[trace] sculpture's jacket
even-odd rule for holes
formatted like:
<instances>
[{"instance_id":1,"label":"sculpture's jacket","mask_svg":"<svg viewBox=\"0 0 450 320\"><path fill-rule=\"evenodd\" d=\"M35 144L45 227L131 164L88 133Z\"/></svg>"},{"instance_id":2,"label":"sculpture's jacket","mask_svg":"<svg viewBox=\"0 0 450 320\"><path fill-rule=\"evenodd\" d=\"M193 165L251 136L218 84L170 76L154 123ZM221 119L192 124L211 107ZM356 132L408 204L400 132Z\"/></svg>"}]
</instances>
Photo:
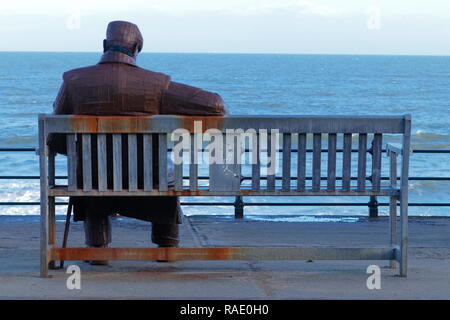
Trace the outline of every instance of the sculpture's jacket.
<instances>
[{"instance_id":1,"label":"sculpture's jacket","mask_svg":"<svg viewBox=\"0 0 450 320\"><path fill-rule=\"evenodd\" d=\"M160 114L220 116L226 114L222 98L214 93L171 81L168 75L143 69L136 66L134 58L118 51L106 51L97 65L72 70L63 74L63 83L54 104L54 114L97 115L146 116ZM117 213L121 215L158 223L181 223L181 210L178 197L73 197L71 200L74 205L74 220L84 220L85 214L112 214ZM59 153L66 154L66 145L64 136L52 135L48 139L49 148ZM108 167L108 184L111 189L112 177L112 168ZM93 170L93 187L97 184L97 174L95 164ZM138 156L142 149L142 138L138 138ZM123 155L127 152L127 140L123 138ZM138 163L138 176L142 177L142 163ZM153 159L158 159L157 153L158 149L155 144ZM108 163L112 162L112 153L108 152ZM107 142L107 149L111 150L111 138ZM93 155L96 151L96 146L94 141ZM77 172L80 177L77 181L81 181L81 172ZM128 180L125 175L123 180L125 184ZM159 178L154 177L155 185ZM124 169L128 164L123 161ZM154 172L158 172L154 163ZM138 180L138 184L142 185L142 181ZM154 138L153 143L158 143ZM122 170L126 176L126 170Z\"/></svg>"}]
</instances>

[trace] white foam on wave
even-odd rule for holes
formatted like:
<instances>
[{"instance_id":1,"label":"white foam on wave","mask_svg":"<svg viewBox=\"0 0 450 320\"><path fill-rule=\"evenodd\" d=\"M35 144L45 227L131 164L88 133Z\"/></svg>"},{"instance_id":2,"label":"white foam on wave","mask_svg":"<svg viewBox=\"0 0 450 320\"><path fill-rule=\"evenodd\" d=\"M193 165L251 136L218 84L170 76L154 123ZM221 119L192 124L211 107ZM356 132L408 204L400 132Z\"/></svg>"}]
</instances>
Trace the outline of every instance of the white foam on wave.
<instances>
[{"instance_id":1,"label":"white foam on wave","mask_svg":"<svg viewBox=\"0 0 450 320\"><path fill-rule=\"evenodd\" d=\"M327 217L305 216L280 217L272 216L274 217L262 216L249 216L248 219L256 221L280 222L323 222L321 223L328 222L336 222L351 223L358 222L359 218L357 217Z\"/></svg>"},{"instance_id":2,"label":"white foam on wave","mask_svg":"<svg viewBox=\"0 0 450 320\"><path fill-rule=\"evenodd\" d=\"M313 207L299 206L246 206L244 209L244 215L259 216L277 215L290 216L312 216L335 219L331 216L367 216L368 210L366 206L348 207L317 206ZM40 202L39 181L30 181L11 180L0 182L0 202ZM235 197L219 197L197 198L182 197L181 202L196 202L198 201L211 202L211 205L201 206L183 206L183 213L188 216L195 215L234 215L234 209L233 205L226 206L216 206L213 202L228 202L232 205ZM416 183L410 183L410 202L445 202L448 196L450 188L447 188L443 185L434 186L433 199L430 198L426 182L420 182ZM40 209L38 205L5 205L0 207L0 215L39 215ZM443 216L450 215L449 209L444 207L410 207L410 214L417 216ZM257 202L273 202L268 199L256 197L254 198L245 197L244 201L248 203ZM278 202L308 202L308 199L290 198L286 200L282 198ZM384 216L388 215L388 207L379 207L379 214ZM57 214L65 214L66 206L56 206ZM332 201L341 202L343 199L315 199L314 201L321 201L328 202ZM57 202L64 201L68 199L57 199ZM385 199L380 198L379 202L385 202Z\"/></svg>"},{"instance_id":3,"label":"white foam on wave","mask_svg":"<svg viewBox=\"0 0 450 320\"><path fill-rule=\"evenodd\" d=\"M0 190L0 202L40 202L39 186L39 182L2 182ZM39 214L39 206L2 206L0 214L5 215L22 215Z\"/></svg>"}]
</instances>

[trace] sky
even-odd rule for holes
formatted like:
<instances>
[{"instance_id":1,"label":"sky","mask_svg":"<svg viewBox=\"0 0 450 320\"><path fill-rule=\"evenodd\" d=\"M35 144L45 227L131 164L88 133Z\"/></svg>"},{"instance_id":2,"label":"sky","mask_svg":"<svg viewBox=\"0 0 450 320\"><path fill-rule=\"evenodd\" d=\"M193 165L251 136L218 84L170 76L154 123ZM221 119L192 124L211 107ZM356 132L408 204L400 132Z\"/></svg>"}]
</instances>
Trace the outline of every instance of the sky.
<instances>
[{"instance_id":1,"label":"sky","mask_svg":"<svg viewBox=\"0 0 450 320\"><path fill-rule=\"evenodd\" d=\"M113 20L127 20L138 25L144 37L144 52L197 52L220 53L293 53L316 54L391 54L424 55L450 55L450 0L221 0L95 0L66 1L62 0L0 0L0 51L101 51L107 23Z\"/></svg>"}]
</instances>

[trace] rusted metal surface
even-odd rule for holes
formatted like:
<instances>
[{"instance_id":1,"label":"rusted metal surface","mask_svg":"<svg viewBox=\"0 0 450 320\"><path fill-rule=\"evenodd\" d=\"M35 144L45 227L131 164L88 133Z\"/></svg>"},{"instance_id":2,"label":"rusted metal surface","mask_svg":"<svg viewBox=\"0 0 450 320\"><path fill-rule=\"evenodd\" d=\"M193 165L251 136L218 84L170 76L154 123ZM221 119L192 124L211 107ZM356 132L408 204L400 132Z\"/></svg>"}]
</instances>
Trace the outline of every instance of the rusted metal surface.
<instances>
[{"instance_id":1,"label":"rusted metal surface","mask_svg":"<svg viewBox=\"0 0 450 320\"><path fill-rule=\"evenodd\" d=\"M201 132L214 128L220 130L233 129L244 129L265 130L277 129L281 133L297 133L301 132L312 133L374 133L378 132L382 133L401 134L404 127L404 117L359 117L293 116L289 117L279 116L228 116L224 117L211 115L205 116L170 115L158 115L149 116L105 116L71 115L45 116L47 125L47 133L68 133L72 132L87 133L170 133L176 129L186 129L193 133L195 128L195 122L198 121L202 123Z\"/></svg>"},{"instance_id":2,"label":"rusted metal surface","mask_svg":"<svg viewBox=\"0 0 450 320\"><path fill-rule=\"evenodd\" d=\"M309 248L251 247L232 247L224 248L219 248L63 248L52 249L50 252L50 260L162 260L174 261L187 260L391 260L395 259L396 247L372 248L331 248L327 247Z\"/></svg>"},{"instance_id":3,"label":"rusted metal surface","mask_svg":"<svg viewBox=\"0 0 450 320\"><path fill-rule=\"evenodd\" d=\"M167 260L171 261L178 260L229 260L233 259L233 253L239 248L63 248L50 250L50 259L53 260Z\"/></svg>"},{"instance_id":4,"label":"rusted metal surface","mask_svg":"<svg viewBox=\"0 0 450 320\"><path fill-rule=\"evenodd\" d=\"M146 132L151 133L170 133L176 129L185 129L193 133L195 129L200 129L202 133L209 129L224 129L223 116L189 116L175 115L167 116L163 115L145 116L107 116L71 115L69 116L50 116L47 121L49 122L48 133L68 133L72 132L85 133L142 133ZM197 121L197 128L195 126Z\"/></svg>"}]
</instances>

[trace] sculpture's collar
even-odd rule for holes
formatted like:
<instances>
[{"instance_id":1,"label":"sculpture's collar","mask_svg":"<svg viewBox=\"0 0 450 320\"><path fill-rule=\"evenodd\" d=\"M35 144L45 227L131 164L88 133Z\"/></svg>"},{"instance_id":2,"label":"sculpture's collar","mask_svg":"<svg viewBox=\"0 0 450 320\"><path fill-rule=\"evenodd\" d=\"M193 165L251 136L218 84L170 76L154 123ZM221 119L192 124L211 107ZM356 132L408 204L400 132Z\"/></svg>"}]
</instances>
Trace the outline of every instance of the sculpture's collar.
<instances>
[{"instance_id":1,"label":"sculpture's collar","mask_svg":"<svg viewBox=\"0 0 450 320\"><path fill-rule=\"evenodd\" d=\"M134 56L131 56L125 53L120 51L116 51L108 50L102 56L99 62L99 64L108 63L123 63L128 64L133 66L137 66L136 64L136 60Z\"/></svg>"}]
</instances>

